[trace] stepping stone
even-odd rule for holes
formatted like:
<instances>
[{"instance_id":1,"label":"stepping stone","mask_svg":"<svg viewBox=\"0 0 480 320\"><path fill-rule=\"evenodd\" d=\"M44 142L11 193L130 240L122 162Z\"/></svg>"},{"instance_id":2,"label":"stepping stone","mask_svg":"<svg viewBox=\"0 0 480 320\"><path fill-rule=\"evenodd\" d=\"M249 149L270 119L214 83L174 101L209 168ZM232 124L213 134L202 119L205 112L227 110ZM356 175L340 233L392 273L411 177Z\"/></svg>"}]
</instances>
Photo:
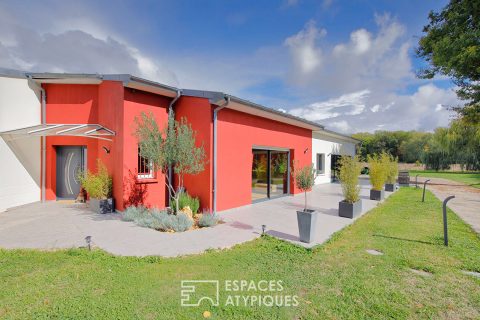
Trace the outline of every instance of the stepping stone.
<instances>
[{"instance_id":1,"label":"stepping stone","mask_svg":"<svg viewBox=\"0 0 480 320\"><path fill-rule=\"evenodd\" d=\"M422 270L414 269L410 268L409 270L414 273L421 276L428 277L432 276L432 273Z\"/></svg>"},{"instance_id":2,"label":"stepping stone","mask_svg":"<svg viewBox=\"0 0 480 320\"><path fill-rule=\"evenodd\" d=\"M462 273L468 275L475 277L480 278L480 273L478 272L470 271L462 270Z\"/></svg>"},{"instance_id":3,"label":"stepping stone","mask_svg":"<svg viewBox=\"0 0 480 320\"><path fill-rule=\"evenodd\" d=\"M383 255L383 252L378 251L373 249L370 249L366 250L366 252L372 255Z\"/></svg>"}]
</instances>

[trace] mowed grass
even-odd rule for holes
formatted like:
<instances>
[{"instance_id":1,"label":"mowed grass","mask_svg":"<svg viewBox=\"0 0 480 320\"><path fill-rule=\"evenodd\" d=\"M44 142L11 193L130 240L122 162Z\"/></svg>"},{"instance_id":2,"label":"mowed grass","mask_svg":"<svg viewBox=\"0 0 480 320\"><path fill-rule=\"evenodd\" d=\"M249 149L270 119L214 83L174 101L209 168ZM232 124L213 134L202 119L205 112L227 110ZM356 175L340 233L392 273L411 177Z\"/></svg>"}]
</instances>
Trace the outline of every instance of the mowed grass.
<instances>
[{"instance_id":1,"label":"mowed grass","mask_svg":"<svg viewBox=\"0 0 480 320\"><path fill-rule=\"evenodd\" d=\"M443 246L441 203L428 191L425 203L421 203L421 190L402 188L365 216L334 236L329 242L313 250L306 250L270 237L266 237L222 251L211 251L201 255L169 259L115 257L98 250L90 252L80 249L52 252L44 252L24 250L0 251L0 318L13 319L25 318L34 319L56 318L61 319L203 319L203 311L211 311L211 319L480 319L480 279L461 273L465 270L480 272L480 238L452 212L448 212L450 240L450 247ZM222 285L220 291L220 307L211 307L206 303L198 307L180 307L180 282L187 279L220 280L232 279L259 280L283 280L282 295L299 295L299 307L224 306L228 293ZM382 251L384 255L374 256L367 253L367 248ZM426 276L413 273L411 269L422 270L431 274ZM233 294L258 295L266 292L243 292Z\"/></svg>"},{"instance_id":2,"label":"mowed grass","mask_svg":"<svg viewBox=\"0 0 480 320\"><path fill-rule=\"evenodd\" d=\"M473 173L471 172L462 173L460 172L439 172L431 170L422 171L420 170L410 170L411 181L414 181L416 175L419 174L419 178L420 177L443 178L473 186L474 187L480 188L480 172Z\"/></svg>"}]
</instances>

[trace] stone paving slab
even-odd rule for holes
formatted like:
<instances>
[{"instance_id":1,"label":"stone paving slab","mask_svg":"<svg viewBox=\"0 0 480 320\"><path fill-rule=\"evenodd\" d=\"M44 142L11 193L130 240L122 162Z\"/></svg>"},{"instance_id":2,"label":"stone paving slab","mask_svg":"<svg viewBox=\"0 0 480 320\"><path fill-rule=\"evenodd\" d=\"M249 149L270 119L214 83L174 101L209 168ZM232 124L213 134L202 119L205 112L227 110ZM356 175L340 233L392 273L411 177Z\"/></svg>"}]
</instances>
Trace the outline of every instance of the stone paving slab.
<instances>
[{"instance_id":1,"label":"stone paving slab","mask_svg":"<svg viewBox=\"0 0 480 320\"><path fill-rule=\"evenodd\" d=\"M35 203L8 210L0 214L0 248L30 248L47 250L80 247L85 246L85 236L91 236L94 245L114 255L129 256L144 256L155 255L169 257L201 253L208 249L218 249L229 248L237 244L252 240L260 236L262 231L262 224L266 225L269 234L302 246L311 247L325 242L334 233L350 224L355 220L338 217L338 202L342 200L340 184L327 184L316 186L308 195L309 207L319 211L317 231L314 243L309 244L299 243L296 216L296 211L303 209L304 194L288 196L221 212L220 216L225 222L214 227L179 233L165 233L137 226L132 222L121 221L119 214L100 215L89 211L85 204L70 204L54 202ZM363 181L361 191L363 206L362 214L376 206L378 202L368 200L369 186Z\"/></svg>"}]
</instances>

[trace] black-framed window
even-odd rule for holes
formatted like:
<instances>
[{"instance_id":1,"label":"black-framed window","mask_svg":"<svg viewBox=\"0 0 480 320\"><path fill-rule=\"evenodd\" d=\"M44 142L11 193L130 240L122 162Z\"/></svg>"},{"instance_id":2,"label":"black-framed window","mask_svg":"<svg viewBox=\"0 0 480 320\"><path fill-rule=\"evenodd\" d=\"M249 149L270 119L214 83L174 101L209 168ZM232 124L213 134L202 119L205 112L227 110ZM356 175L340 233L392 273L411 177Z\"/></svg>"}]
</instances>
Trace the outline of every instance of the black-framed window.
<instances>
[{"instance_id":1,"label":"black-framed window","mask_svg":"<svg viewBox=\"0 0 480 320\"><path fill-rule=\"evenodd\" d=\"M150 160L146 158L141 156L140 152L140 148L138 148L138 178L141 179L150 179L154 178L153 164Z\"/></svg>"},{"instance_id":2,"label":"black-framed window","mask_svg":"<svg viewBox=\"0 0 480 320\"><path fill-rule=\"evenodd\" d=\"M324 174L325 172L325 154L323 153L317 153L316 158L316 173L319 174Z\"/></svg>"}]
</instances>

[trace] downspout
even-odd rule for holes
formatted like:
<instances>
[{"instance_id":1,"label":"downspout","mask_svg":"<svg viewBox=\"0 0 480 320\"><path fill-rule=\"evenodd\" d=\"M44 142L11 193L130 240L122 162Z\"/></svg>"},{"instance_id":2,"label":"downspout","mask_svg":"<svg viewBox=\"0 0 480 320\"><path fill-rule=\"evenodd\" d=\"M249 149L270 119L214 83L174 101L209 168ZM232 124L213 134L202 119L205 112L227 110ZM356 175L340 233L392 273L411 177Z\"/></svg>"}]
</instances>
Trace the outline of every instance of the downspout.
<instances>
[{"instance_id":1,"label":"downspout","mask_svg":"<svg viewBox=\"0 0 480 320\"><path fill-rule=\"evenodd\" d=\"M214 109L213 114L213 184L212 188L213 198L213 213L217 213L217 194L216 190L217 184L217 129L218 131L217 126L218 112L229 105L230 101L230 96L227 96L224 104Z\"/></svg>"},{"instance_id":2,"label":"downspout","mask_svg":"<svg viewBox=\"0 0 480 320\"><path fill-rule=\"evenodd\" d=\"M179 98L181 97L182 93L182 91L181 90L177 90L176 96L174 98L170 103L169 106L168 114L169 118L170 116L174 117L175 113L174 112L174 105ZM171 189L173 186L173 170L171 166L168 169L168 175L169 179L170 187L168 191L169 195L169 197L168 201L170 202L170 200L172 197Z\"/></svg>"},{"instance_id":3,"label":"downspout","mask_svg":"<svg viewBox=\"0 0 480 320\"><path fill-rule=\"evenodd\" d=\"M41 136L41 201L43 204L46 200L46 136ZM27 75L28 81L30 84L40 90L41 96L41 123L42 125L46 124L46 91L42 86L37 84L33 79L31 75Z\"/></svg>"}]
</instances>

